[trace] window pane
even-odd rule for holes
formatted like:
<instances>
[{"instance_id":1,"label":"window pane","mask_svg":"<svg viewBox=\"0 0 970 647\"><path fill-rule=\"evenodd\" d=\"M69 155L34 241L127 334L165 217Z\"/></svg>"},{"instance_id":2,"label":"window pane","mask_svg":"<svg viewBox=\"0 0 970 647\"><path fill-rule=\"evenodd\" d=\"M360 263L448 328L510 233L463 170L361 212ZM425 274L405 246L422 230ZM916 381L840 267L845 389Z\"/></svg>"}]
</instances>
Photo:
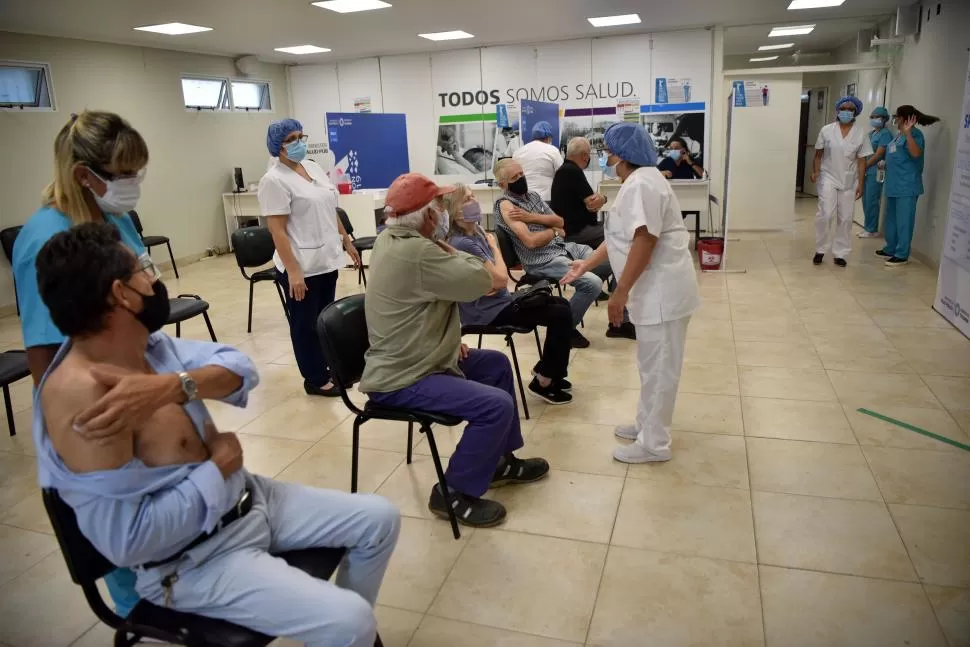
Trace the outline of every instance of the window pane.
<instances>
[{"instance_id":1,"label":"window pane","mask_svg":"<svg viewBox=\"0 0 970 647\"><path fill-rule=\"evenodd\" d=\"M215 79L182 78L182 84L184 103L187 108L198 108L221 109L226 108L225 80Z\"/></svg>"},{"instance_id":2,"label":"window pane","mask_svg":"<svg viewBox=\"0 0 970 647\"><path fill-rule=\"evenodd\" d=\"M233 104L236 109L247 110L270 110L269 83L255 82L232 81L232 88Z\"/></svg>"},{"instance_id":3,"label":"window pane","mask_svg":"<svg viewBox=\"0 0 970 647\"><path fill-rule=\"evenodd\" d=\"M14 67L0 66L0 105L38 106L40 83L43 72L40 68Z\"/></svg>"}]
</instances>

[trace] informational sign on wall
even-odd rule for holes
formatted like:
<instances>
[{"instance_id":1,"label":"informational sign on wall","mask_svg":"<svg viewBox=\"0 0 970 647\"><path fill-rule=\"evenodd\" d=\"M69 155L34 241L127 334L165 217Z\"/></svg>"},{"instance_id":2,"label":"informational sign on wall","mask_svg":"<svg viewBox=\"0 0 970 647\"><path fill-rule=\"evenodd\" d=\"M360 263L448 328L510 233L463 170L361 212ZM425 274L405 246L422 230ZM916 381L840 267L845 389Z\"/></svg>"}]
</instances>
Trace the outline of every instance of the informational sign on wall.
<instances>
[{"instance_id":1,"label":"informational sign on wall","mask_svg":"<svg viewBox=\"0 0 970 647\"><path fill-rule=\"evenodd\" d=\"M354 111L358 113L371 113L371 101L370 97L360 97L354 99Z\"/></svg>"},{"instance_id":2,"label":"informational sign on wall","mask_svg":"<svg viewBox=\"0 0 970 647\"><path fill-rule=\"evenodd\" d=\"M661 77L655 79L655 103L660 104L680 104L692 102L692 83L690 78L673 78Z\"/></svg>"},{"instance_id":3,"label":"informational sign on wall","mask_svg":"<svg viewBox=\"0 0 970 647\"><path fill-rule=\"evenodd\" d=\"M532 130L535 125L541 122L547 122L552 127L552 142L560 142L559 104L527 100L523 100L520 105L522 127L521 128L523 142L532 141Z\"/></svg>"},{"instance_id":4,"label":"informational sign on wall","mask_svg":"<svg viewBox=\"0 0 970 647\"><path fill-rule=\"evenodd\" d=\"M935 309L966 336L970 338L970 63L968 66L963 105L964 118L957 135L957 142L949 204L949 212L943 244L939 271Z\"/></svg>"},{"instance_id":5,"label":"informational sign on wall","mask_svg":"<svg viewBox=\"0 0 970 647\"><path fill-rule=\"evenodd\" d=\"M734 107L741 108L764 107L770 106L771 94L770 84L765 82L755 81L733 81L734 99Z\"/></svg>"},{"instance_id":6,"label":"informational sign on wall","mask_svg":"<svg viewBox=\"0 0 970 647\"><path fill-rule=\"evenodd\" d=\"M640 100L636 97L632 97L632 98L620 101L617 106L617 117L622 120L636 123L640 123Z\"/></svg>"},{"instance_id":7,"label":"informational sign on wall","mask_svg":"<svg viewBox=\"0 0 970 647\"><path fill-rule=\"evenodd\" d=\"M335 166L350 178L354 189L386 188L400 175L409 171L407 135L405 114L353 113L327 113L327 129L330 147L336 160Z\"/></svg>"}]
</instances>

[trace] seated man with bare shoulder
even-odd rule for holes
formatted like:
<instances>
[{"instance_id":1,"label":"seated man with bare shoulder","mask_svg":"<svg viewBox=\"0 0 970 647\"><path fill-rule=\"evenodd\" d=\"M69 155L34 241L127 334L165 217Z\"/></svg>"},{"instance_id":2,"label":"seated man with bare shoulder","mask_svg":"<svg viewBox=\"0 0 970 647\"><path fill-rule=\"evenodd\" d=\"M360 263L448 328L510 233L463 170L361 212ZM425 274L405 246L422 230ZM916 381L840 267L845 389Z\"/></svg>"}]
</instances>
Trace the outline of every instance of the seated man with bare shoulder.
<instances>
[{"instance_id":1,"label":"seated man with bare shoulder","mask_svg":"<svg viewBox=\"0 0 970 647\"><path fill-rule=\"evenodd\" d=\"M235 349L214 343L175 339L159 331L169 317L169 302L165 285L122 244L117 229L110 225L89 223L52 236L36 257L40 294L58 328L68 337L36 390L33 427L41 486L55 488L75 512L81 531L108 560L136 572L138 594L152 603L235 623L266 634L293 638L313 647L372 647L376 634L373 606L399 532L399 512L381 496L355 495L278 482L246 472L238 437L215 430L202 399L217 399L242 408L259 378L251 360ZM348 549L334 584L314 578L271 555L315 547L340 547Z\"/></svg>"}]
</instances>

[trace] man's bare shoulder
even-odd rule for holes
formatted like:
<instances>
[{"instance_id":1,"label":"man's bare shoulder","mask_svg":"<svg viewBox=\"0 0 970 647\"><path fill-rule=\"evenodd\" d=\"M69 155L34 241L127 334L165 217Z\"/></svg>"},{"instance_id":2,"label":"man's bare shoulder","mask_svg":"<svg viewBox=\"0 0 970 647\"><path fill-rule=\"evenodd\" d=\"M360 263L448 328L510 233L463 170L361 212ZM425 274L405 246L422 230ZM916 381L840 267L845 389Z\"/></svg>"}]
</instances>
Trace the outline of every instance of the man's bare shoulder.
<instances>
[{"instance_id":1,"label":"man's bare shoulder","mask_svg":"<svg viewBox=\"0 0 970 647\"><path fill-rule=\"evenodd\" d=\"M92 404L107 391L90 373L91 364L71 350L61 362L48 376L44 384L41 394L41 402L47 416L52 413L64 412L73 408L79 408Z\"/></svg>"}]
</instances>

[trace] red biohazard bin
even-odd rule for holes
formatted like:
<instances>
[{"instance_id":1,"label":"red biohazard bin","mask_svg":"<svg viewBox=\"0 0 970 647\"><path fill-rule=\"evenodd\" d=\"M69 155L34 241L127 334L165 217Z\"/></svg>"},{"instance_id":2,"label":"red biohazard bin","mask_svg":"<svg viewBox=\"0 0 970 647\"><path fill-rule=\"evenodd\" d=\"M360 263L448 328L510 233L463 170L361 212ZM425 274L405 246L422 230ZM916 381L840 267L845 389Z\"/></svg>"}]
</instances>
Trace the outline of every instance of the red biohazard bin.
<instances>
[{"instance_id":1,"label":"red biohazard bin","mask_svg":"<svg viewBox=\"0 0 970 647\"><path fill-rule=\"evenodd\" d=\"M702 270L715 270L720 269L724 250L724 239L720 237L712 237L699 239L698 251L700 262L700 266Z\"/></svg>"}]
</instances>

